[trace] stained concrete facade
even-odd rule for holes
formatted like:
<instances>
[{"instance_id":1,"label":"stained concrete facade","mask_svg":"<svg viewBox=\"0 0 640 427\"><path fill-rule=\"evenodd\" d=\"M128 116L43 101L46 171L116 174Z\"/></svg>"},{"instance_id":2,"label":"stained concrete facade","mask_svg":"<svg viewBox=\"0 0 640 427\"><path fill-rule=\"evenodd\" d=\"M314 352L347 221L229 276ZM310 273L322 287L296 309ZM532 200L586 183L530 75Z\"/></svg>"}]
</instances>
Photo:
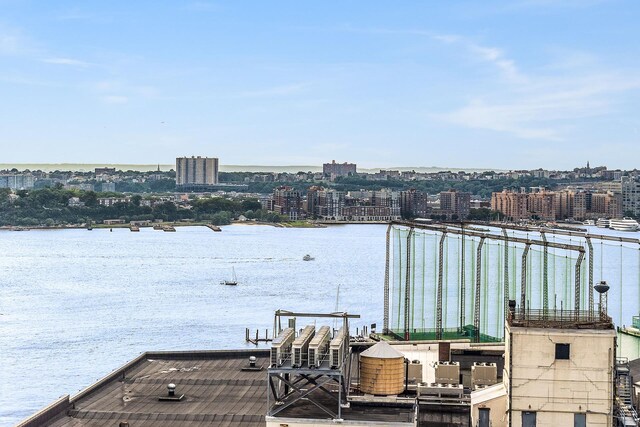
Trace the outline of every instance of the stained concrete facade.
<instances>
[{"instance_id":1,"label":"stained concrete facade","mask_svg":"<svg viewBox=\"0 0 640 427\"><path fill-rule=\"evenodd\" d=\"M613 421L614 377L616 334L614 329L539 328L517 327L506 324L506 341L504 382L509 398L507 402L507 426L520 427L525 419L535 418L535 426L572 426L576 418L586 417L586 426L611 426Z\"/></svg>"}]
</instances>

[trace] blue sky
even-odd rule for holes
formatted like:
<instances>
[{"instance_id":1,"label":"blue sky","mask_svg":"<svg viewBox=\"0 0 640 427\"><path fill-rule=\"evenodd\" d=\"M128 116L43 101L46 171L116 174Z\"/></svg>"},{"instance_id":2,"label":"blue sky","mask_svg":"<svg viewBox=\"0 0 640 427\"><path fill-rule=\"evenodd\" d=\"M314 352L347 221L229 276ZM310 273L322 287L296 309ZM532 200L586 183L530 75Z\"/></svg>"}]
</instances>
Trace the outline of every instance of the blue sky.
<instances>
[{"instance_id":1,"label":"blue sky","mask_svg":"<svg viewBox=\"0 0 640 427\"><path fill-rule=\"evenodd\" d=\"M311 165L331 160L355 162L364 167L417 166L568 169L587 163L618 168L640 167L640 4L637 0L390 1L230 1L226 2L114 1L44 1L0 0L0 158L2 163L172 163L177 155L219 156L222 164Z\"/></svg>"}]
</instances>

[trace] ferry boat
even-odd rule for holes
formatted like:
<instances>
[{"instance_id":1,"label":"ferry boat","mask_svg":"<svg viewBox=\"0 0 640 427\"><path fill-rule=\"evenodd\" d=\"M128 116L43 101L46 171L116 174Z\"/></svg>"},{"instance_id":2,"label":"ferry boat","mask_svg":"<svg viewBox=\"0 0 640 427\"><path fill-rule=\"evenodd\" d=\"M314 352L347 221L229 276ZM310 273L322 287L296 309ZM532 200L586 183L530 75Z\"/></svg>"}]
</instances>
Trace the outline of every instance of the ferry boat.
<instances>
[{"instance_id":1,"label":"ferry boat","mask_svg":"<svg viewBox=\"0 0 640 427\"><path fill-rule=\"evenodd\" d=\"M625 217L621 219L610 219L610 228L619 231L637 231L640 225L637 221L629 217Z\"/></svg>"},{"instance_id":2,"label":"ferry boat","mask_svg":"<svg viewBox=\"0 0 640 427\"><path fill-rule=\"evenodd\" d=\"M594 226L596 225L594 220L586 220L582 222L583 225L588 226Z\"/></svg>"},{"instance_id":3,"label":"ferry boat","mask_svg":"<svg viewBox=\"0 0 640 427\"><path fill-rule=\"evenodd\" d=\"M608 228L610 225L610 219L600 218L596 221L596 226L602 228Z\"/></svg>"}]
</instances>

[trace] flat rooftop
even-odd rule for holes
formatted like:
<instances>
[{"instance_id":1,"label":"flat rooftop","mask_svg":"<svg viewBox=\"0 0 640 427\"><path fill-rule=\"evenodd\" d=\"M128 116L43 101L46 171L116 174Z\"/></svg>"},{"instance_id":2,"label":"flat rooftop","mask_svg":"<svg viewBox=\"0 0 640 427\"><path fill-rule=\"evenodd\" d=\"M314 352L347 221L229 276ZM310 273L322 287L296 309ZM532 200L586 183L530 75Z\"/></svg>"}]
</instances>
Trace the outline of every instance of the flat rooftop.
<instances>
[{"instance_id":1,"label":"flat rooftop","mask_svg":"<svg viewBox=\"0 0 640 427\"><path fill-rule=\"evenodd\" d=\"M82 426L96 427L103 426L117 426L122 422L128 422L130 427L165 426L266 426L269 349L249 350L169 352L146 352L74 396L64 396L17 426L22 427L32 427L45 425L53 427ZM346 421L356 421L373 424L381 422L385 425L390 422L412 423L415 412L412 404L368 404L352 403L349 408L342 408L342 418ZM307 400L301 400L275 416L272 420L299 418L310 419L329 419L328 415ZM181 401L166 401L158 398L168 396L167 386L170 382L176 385L175 396L185 395ZM249 356L256 356L256 367L262 366L263 370L242 370L249 367ZM327 407L336 402L329 396L319 397Z\"/></svg>"},{"instance_id":2,"label":"flat rooftop","mask_svg":"<svg viewBox=\"0 0 640 427\"><path fill-rule=\"evenodd\" d=\"M128 422L131 427L146 426L265 426L268 350L242 350L237 351L169 352L147 352L73 397L66 396L19 425L27 427L46 424L53 427L72 426L118 426L120 422ZM158 399L168 395L167 386L170 382L176 385L175 395L185 394L181 401L162 401ZM263 371L243 371L242 367L247 367L251 355L257 356L256 366L264 366Z\"/></svg>"},{"instance_id":3,"label":"flat rooftop","mask_svg":"<svg viewBox=\"0 0 640 427\"><path fill-rule=\"evenodd\" d=\"M527 310L523 313L519 309L509 314L507 321L508 325L512 327L543 328L566 329L596 329L600 330L615 329L611 317L596 310L592 312L587 311L565 310L556 310L552 309L544 310L537 309L533 310Z\"/></svg>"}]
</instances>

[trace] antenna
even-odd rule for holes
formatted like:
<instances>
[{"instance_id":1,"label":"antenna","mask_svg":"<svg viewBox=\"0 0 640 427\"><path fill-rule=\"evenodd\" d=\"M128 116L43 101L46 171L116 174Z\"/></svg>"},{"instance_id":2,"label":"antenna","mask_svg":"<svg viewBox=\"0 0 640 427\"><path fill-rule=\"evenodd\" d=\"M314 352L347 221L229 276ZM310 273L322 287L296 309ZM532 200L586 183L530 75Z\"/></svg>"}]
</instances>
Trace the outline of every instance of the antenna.
<instances>
[{"instance_id":1,"label":"antenna","mask_svg":"<svg viewBox=\"0 0 640 427\"><path fill-rule=\"evenodd\" d=\"M336 302L334 312L338 312L339 310L339 306L340 288L340 284L338 284L336 298ZM333 324L333 330L336 330L337 328L337 319L334 319Z\"/></svg>"}]
</instances>

